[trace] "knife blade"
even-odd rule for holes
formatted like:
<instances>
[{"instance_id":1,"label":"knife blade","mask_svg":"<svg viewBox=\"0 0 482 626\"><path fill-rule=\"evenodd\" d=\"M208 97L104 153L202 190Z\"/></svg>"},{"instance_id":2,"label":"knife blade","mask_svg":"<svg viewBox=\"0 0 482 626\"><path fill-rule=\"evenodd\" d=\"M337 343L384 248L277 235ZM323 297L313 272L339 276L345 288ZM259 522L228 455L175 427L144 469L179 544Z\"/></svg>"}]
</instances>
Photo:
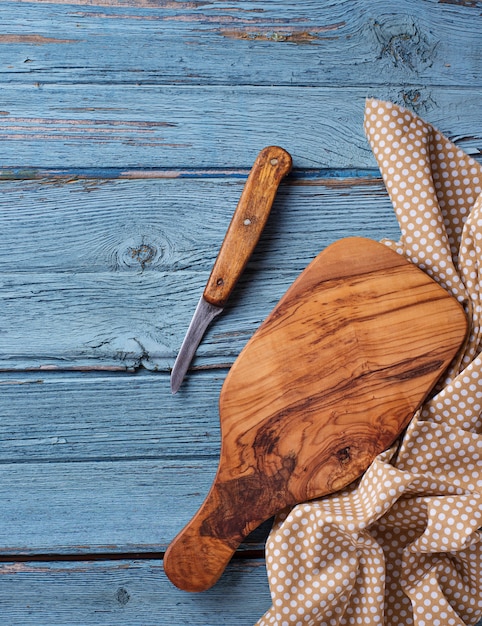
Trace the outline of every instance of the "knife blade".
<instances>
[{"instance_id":1,"label":"knife blade","mask_svg":"<svg viewBox=\"0 0 482 626\"><path fill-rule=\"evenodd\" d=\"M180 387L201 339L212 320L223 311L224 307L247 263L261 235L272 207L281 180L291 171L292 161L290 154L278 146L268 146L259 153L250 172L203 293L199 301L183 342L171 371L171 393L176 393Z\"/></svg>"}]
</instances>

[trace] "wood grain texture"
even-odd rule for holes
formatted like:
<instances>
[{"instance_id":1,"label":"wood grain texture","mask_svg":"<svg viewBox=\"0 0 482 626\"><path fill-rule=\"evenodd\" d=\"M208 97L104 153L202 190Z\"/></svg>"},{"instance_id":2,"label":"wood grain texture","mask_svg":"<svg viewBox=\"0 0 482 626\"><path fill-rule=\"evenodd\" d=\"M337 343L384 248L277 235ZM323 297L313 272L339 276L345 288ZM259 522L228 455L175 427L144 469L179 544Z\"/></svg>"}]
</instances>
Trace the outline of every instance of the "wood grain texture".
<instances>
[{"instance_id":1,"label":"wood grain texture","mask_svg":"<svg viewBox=\"0 0 482 626\"><path fill-rule=\"evenodd\" d=\"M290 505L338 491L363 473L378 454L389 447L401 433L463 343L467 330L467 319L460 304L422 271L382 244L361 238L339 240L320 253L292 285L238 357L226 379L220 394L221 450L219 466L215 480L200 510L169 546L164 559L165 571L175 585L187 591L202 591L214 585L243 538L261 522Z\"/></svg>"},{"instance_id":2,"label":"wood grain texture","mask_svg":"<svg viewBox=\"0 0 482 626\"><path fill-rule=\"evenodd\" d=\"M367 4L362 0L288 2L284 0L274 2L240 1L178 2L77 0L73 2L2 2L2 24L0 32L0 70L8 81L50 83L54 82L105 83L120 82L166 84L324 85L343 86L375 85L383 89L387 84L403 85L406 99L420 105L413 93L423 85L460 85L480 82L480 32L481 20L479 3L445 3L434 0L421 3L416 0L374 0Z\"/></svg>"},{"instance_id":3,"label":"wood grain texture","mask_svg":"<svg viewBox=\"0 0 482 626\"><path fill-rule=\"evenodd\" d=\"M128 626L188 626L205 624L211 626L251 626L270 605L270 599L264 561L260 559L238 559L229 566L223 583L202 595L186 594L174 588L164 574L161 559L144 560L134 558L116 561L41 562L0 563L0 602L8 626Z\"/></svg>"},{"instance_id":4,"label":"wood grain texture","mask_svg":"<svg viewBox=\"0 0 482 626\"><path fill-rule=\"evenodd\" d=\"M215 474L216 459L199 457L194 459L125 459L19 462L1 464L2 525L0 529L1 555L27 555L32 558L39 554L57 555L70 554L80 558L82 554L151 553L162 553L179 528L189 520L199 506Z\"/></svg>"},{"instance_id":5,"label":"wood grain texture","mask_svg":"<svg viewBox=\"0 0 482 626\"><path fill-rule=\"evenodd\" d=\"M32 81L22 85L2 84L0 138L2 146L0 166L69 168L86 167L146 168L155 167L181 168L250 167L260 149L268 145L281 145L291 154L296 168L377 168L363 131L363 113L366 96L371 96L403 103L403 88L388 86L331 87L225 86L166 86L127 84L36 84ZM421 114L470 154L480 157L480 130L482 123L479 89L470 83L461 88L421 87L419 97ZM464 104L463 116L457 108L462 100Z\"/></svg>"},{"instance_id":6,"label":"wood grain texture","mask_svg":"<svg viewBox=\"0 0 482 626\"><path fill-rule=\"evenodd\" d=\"M220 444L218 402L220 390L227 370L218 369L198 373L190 379L187 392L182 396L171 397L168 375L143 371L138 374L41 372L2 374L0 380L0 463L28 464L33 463L56 464L90 462L119 463L141 459L159 462L176 459L188 464L199 459L210 459L214 469L217 462ZM167 493L165 506L170 506L176 495ZM67 496L56 493L62 499Z\"/></svg>"},{"instance_id":7,"label":"wood grain texture","mask_svg":"<svg viewBox=\"0 0 482 626\"><path fill-rule=\"evenodd\" d=\"M88 368L126 370L145 368L167 371L171 366L211 269L243 187L245 174L216 178L109 180L52 178L1 182L3 204L0 219L3 244L0 249L0 301L4 312L0 337L0 369ZM295 278L317 253L334 239L362 232L376 239L387 236L397 239L400 231L381 180L370 178L312 178L308 176L283 183L260 241L223 314L205 336L193 363L194 368L231 364L251 335Z\"/></svg>"}]
</instances>

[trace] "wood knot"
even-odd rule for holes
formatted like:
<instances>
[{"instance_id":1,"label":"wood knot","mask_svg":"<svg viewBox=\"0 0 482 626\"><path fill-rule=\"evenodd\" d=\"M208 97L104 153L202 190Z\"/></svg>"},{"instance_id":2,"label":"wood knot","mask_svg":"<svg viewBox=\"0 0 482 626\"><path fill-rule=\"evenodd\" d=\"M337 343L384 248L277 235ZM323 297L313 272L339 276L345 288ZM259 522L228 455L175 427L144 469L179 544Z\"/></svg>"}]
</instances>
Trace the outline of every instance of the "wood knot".
<instances>
[{"instance_id":1,"label":"wood knot","mask_svg":"<svg viewBox=\"0 0 482 626\"><path fill-rule=\"evenodd\" d=\"M143 244L136 248L132 248L129 250L131 257L139 263L143 270L147 263L150 263L155 257L157 253L157 250L155 246L148 244Z\"/></svg>"},{"instance_id":2,"label":"wood knot","mask_svg":"<svg viewBox=\"0 0 482 626\"><path fill-rule=\"evenodd\" d=\"M339 462L344 465L350 462L351 460L350 448L349 446L341 449L336 452L336 457Z\"/></svg>"},{"instance_id":3,"label":"wood knot","mask_svg":"<svg viewBox=\"0 0 482 626\"><path fill-rule=\"evenodd\" d=\"M126 589L122 587L121 587L117 590L116 594L116 598L120 605L124 606L128 603L130 599L130 595Z\"/></svg>"},{"instance_id":4,"label":"wood knot","mask_svg":"<svg viewBox=\"0 0 482 626\"><path fill-rule=\"evenodd\" d=\"M113 266L117 268L126 267L143 271L149 267L154 267L159 261L161 256L164 256L165 250L151 241L145 236L134 236L123 242L121 246L115 251L113 261Z\"/></svg>"},{"instance_id":5,"label":"wood knot","mask_svg":"<svg viewBox=\"0 0 482 626\"><path fill-rule=\"evenodd\" d=\"M439 42L433 36L429 31L424 31L412 16L397 14L392 16L386 16L383 21L375 20L370 24L380 48L379 59L386 58L396 67L406 68L412 72L416 72L423 68L432 66L435 55L435 50Z\"/></svg>"},{"instance_id":6,"label":"wood knot","mask_svg":"<svg viewBox=\"0 0 482 626\"><path fill-rule=\"evenodd\" d=\"M435 106L435 103L427 90L415 89L403 89L400 94L401 96L401 105L411 109L416 113L421 114L425 113Z\"/></svg>"}]
</instances>

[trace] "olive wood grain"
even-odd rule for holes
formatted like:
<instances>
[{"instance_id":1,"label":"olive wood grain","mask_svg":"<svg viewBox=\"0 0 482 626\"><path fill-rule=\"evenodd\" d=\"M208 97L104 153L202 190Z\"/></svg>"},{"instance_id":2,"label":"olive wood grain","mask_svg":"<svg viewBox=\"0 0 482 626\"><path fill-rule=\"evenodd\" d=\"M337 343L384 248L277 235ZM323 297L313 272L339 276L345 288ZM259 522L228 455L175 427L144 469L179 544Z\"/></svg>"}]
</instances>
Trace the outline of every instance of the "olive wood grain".
<instances>
[{"instance_id":1,"label":"olive wood grain","mask_svg":"<svg viewBox=\"0 0 482 626\"><path fill-rule=\"evenodd\" d=\"M269 215L279 186L283 178L290 172L292 165L292 159L288 152L277 146L269 146L261 150L255 161L246 182L212 270L203 294L203 298L212 305L223 307L230 295L257 243L263 230Z\"/></svg>"},{"instance_id":2,"label":"olive wood grain","mask_svg":"<svg viewBox=\"0 0 482 626\"><path fill-rule=\"evenodd\" d=\"M207 498L193 519L171 543L164 560L165 571L173 584L187 591L204 591L216 582L237 547L252 529L286 506L335 492L359 477L377 455L395 441L461 346L467 331L466 317L460 304L425 273L382 244L362 238L348 238L330 245L305 269L244 348L228 374L220 395L221 451L218 472Z\"/></svg>"}]
</instances>

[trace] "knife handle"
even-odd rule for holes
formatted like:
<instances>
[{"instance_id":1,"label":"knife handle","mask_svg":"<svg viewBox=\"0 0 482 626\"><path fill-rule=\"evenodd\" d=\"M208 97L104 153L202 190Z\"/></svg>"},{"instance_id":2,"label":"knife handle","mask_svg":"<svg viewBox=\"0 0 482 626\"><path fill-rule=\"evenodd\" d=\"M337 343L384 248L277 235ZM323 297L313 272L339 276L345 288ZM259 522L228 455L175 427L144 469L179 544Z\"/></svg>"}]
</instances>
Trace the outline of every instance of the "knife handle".
<instances>
[{"instance_id":1,"label":"knife handle","mask_svg":"<svg viewBox=\"0 0 482 626\"><path fill-rule=\"evenodd\" d=\"M230 295L236 283L243 271L259 239L267 220L279 186L282 180L291 171L292 159L288 152L278 146L271 146L263 149L259 154L251 170L221 247L203 294L204 299L213 305L223 307Z\"/></svg>"}]
</instances>

